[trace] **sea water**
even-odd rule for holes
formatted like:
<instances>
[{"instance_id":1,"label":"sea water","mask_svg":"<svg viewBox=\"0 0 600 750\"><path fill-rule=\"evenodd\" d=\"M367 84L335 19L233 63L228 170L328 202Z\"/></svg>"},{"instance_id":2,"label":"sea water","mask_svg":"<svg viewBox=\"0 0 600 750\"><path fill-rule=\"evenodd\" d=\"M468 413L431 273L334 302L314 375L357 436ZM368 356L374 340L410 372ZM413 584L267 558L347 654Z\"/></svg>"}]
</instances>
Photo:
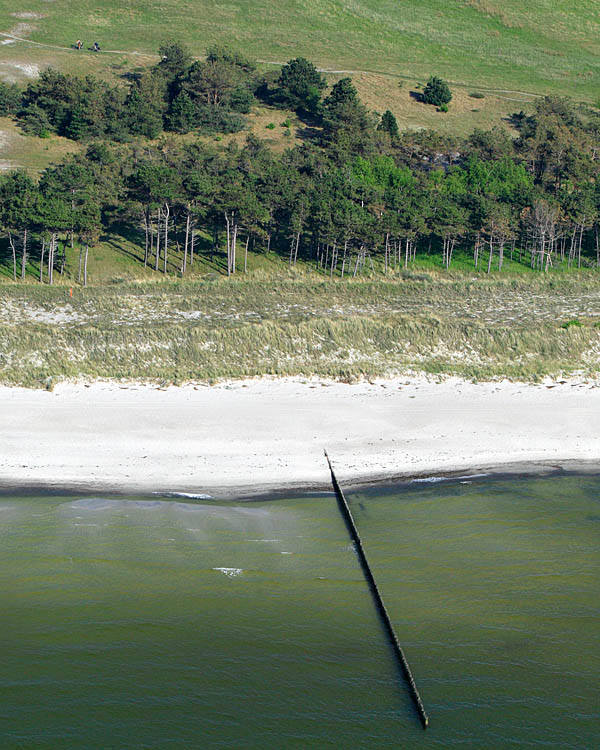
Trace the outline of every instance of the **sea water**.
<instances>
[{"instance_id":1,"label":"sea water","mask_svg":"<svg viewBox=\"0 0 600 750\"><path fill-rule=\"evenodd\" d=\"M100 497L0 497L0 748L430 748L594 748L600 746L600 552L600 478L592 476L555 476L543 478L489 478L371 489L347 494L370 562L430 716L431 727L424 733L394 660L333 495L250 502Z\"/></svg>"}]
</instances>

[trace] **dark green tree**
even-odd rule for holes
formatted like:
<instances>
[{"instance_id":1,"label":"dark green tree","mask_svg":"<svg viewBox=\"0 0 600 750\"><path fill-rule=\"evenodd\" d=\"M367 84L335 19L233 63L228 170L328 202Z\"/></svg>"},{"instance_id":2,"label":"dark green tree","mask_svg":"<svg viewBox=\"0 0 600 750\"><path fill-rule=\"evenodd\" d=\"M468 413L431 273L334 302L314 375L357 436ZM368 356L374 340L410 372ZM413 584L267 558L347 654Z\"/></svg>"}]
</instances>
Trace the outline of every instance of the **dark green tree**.
<instances>
[{"instance_id":1,"label":"dark green tree","mask_svg":"<svg viewBox=\"0 0 600 750\"><path fill-rule=\"evenodd\" d=\"M386 111L382 116L381 120L376 130L387 132L392 139L396 139L399 134L399 130L397 122L395 117L390 110L386 110Z\"/></svg>"},{"instance_id":2,"label":"dark green tree","mask_svg":"<svg viewBox=\"0 0 600 750\"><path fill-rule=\"evenodd\" d=\"M134 80L125 104L125 117L127 118L128 128L131 133L145 136L152 139L157 137L163 128L163 117L167 107L165 82L160 76L149 73L143 73L140 77Z\"/></svg>"},{"instance_id":3,"label":"dark green tree","mask_svg":"<svg viewBox=\"0 0 600 750\"><path fill-rule=\"evenodd\" d=\"M431 76L423 92L423 101L428 104L431 104L438 107L449 103L452 98L452 94L447 83L437 76Z\"/></svg>"},{"instance_id":4,"label":"dark green tree","mask_svg":"<svg viewBox=\"0 0 600 750\"><path fill-rule=\"evenodd\" d=\"M299 57L290 61L282 67L278 81L277 95L282 103L295 109L300 109L315 113L320 102L322 92L326 86L325 78L312 63L303 57Z\"/></svg>"},{"instance_id":5,"label":"dark green tree","mask_svg":"<svg viewBox=\"0 0 600 750\"><path fill-rule=\"evenodd\" d=\"M19 87L15 84L8 84L0 81L0 116L5 116L15 114L19 109L21 105L21 101L22 93Z\"/></svg>"},{"instance_id":6,"label":"dark green tree","mask_svg":"<svg viewBox=\"0 0 600 750\"><path fill-rule=\"evenodd\" d=\"M7 232L12 253L13 265L13 277L16 281L17 273L16 246L15 234L19 237L21 244L21 279L25 278L28 250L28 241L31 228L34 223L38 199L38 193L37 186L24 171L15 171L3 177L0 183L0 225Z\"/></svg>"}]
</instances>

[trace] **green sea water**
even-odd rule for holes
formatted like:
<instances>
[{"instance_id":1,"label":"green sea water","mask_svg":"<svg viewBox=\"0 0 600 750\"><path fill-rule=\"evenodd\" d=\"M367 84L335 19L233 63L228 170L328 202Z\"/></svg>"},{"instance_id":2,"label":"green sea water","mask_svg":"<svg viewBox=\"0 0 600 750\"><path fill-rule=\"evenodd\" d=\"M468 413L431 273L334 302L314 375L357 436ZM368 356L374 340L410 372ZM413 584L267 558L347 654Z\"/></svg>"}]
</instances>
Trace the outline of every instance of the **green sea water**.
<instances>
[{"instance_id":1,"label":"green sea water","mask_svg":"<svg viewBox=\"0 0 600 750\"><path fill-rule=\"evenodd\" d=\"M347 495L369 559L430 716L431 728L423 732L396 666L333 495L319 495L246 503L104 497L0 497L0 748L370 748L595 748L600 746L600 477L558 476L544 478L490 478L372 489Z\"/></svg>"}]
</instances>

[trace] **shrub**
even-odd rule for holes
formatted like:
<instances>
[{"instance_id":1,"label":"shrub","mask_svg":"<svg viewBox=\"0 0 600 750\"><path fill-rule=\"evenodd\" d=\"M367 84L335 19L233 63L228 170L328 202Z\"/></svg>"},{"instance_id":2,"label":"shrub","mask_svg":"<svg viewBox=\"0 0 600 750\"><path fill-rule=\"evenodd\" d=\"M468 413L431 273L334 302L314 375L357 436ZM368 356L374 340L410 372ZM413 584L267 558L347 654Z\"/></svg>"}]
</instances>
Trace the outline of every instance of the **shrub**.
<instances>
[{"instance_id":1,"label":"shrub","mask_svg":"<svg viewBox=\"0 0 600 750\"><path fill-rule=\"evenodd\" d=\"M271 130L275 128L275 124L271 122L265 126L266 128Z\"/></svg>"},{"instance_id":2,"label":"shrub","mask_svg":"<svg viewBox=\"0 0 600 750\"><path fill-rule=\"evenodd\" d=\"M444 104L448 104L452 100L452 95L448 84L440 78L436 76L431 76L423 92L423 102L434 105L439 107Z\"/></svg>"},{"instance_id":3,"label":"shrub","mask_svg":"<svg viewBox=\"0 0 600 750\"><path fill-rule=\"evenodd\" d=\"M439 106L438 111L445 113L448 112L448 105L444 103Z\"/></svg>"},{"instance_id":4,"label":"shrub","mask_svg":"<svg viewBox=\"0 0 600 750\"><path fill-rule=\"evenodd\" d=\"M483 93L479 92L472 92L468 95L472 98L477 99L481 99L485 98L485 95Z\"/></svg>"},{"instance_id":5,"label":"shrub","mask_svg":"<svg viewBox=\"0 0 600 750\"><path fill-rule=\"evenodd\" d=\"M567 321L561 325L561 328L567 330L572 327L581 327L582 325L581 321L577 319L574 319Z\"/></svg>"}]
</instances>

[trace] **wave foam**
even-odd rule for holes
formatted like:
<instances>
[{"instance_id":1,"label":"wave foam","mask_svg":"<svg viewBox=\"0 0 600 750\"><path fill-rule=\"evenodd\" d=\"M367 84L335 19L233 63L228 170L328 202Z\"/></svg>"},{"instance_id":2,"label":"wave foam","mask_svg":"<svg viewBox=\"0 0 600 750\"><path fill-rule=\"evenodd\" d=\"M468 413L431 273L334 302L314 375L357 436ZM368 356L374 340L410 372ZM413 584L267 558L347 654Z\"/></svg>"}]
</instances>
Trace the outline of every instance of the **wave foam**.
<instances>
[{"instance_id":1,"label":"wave foam","mask_svg":"<svg viewBox=\"0 0 600 750\"><path fill-rule=\"evenodd\" d=\"M175 492L153 492L152 495L158 495L164 497L176 498L178 497L190 499L198 499L203 500L212 499L212 496L208 494L197 493Z\"/></svg>"},{"instance_id":2,"label":"wave foam","mask_svg":"<svg viewBox=\"0 0 600 750\"><path fill-rule=\"evenodd\" d=\"M214 567L213 570L221 572L225 575L229 577L235 577L240 575L243 573L243 569L239 568L218 567Z\"/></svg>"}]
</instances>

